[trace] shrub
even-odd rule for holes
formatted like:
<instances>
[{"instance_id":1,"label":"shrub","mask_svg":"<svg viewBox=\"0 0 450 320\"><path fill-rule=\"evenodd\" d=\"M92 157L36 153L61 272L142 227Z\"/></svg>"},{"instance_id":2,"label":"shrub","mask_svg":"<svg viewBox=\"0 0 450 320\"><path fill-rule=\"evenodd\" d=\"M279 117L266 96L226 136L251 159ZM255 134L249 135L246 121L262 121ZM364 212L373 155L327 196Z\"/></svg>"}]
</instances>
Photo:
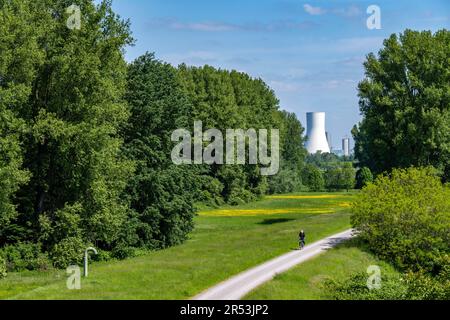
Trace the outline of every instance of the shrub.
<instances>
[{"instance_id":1,"label":"shrub","mask_svg":"<svg viewBox=\"0 0 450 320\"><path fill-rule=\"evenodd\" d=\"M363 189L353 204L351 221L354 228L358 230L363 240L367 241L369 248L380 257L389 261L401 269L412 270L423 270L437 275L446 264L446 257L450 250L450 187L442 184L432 168L394 169L391 174L378 177L375 182Z\"/></svg>"},{"instance_id":2,"label":"shrub","mask_svg":"<svg viewBox=\"0 0 450 320\"><path fill-rule=\"evenodd\" d=\"M0 279L1 279L7 276L6 262L3 256L0 253Z\"/></svg>"},{"instance_id":3,"label":"shrub","mask_svg":"<svg viewBox=\"0 0 450 320\"><path fill-rule=\"evenodd\" d=\"M450 281L447 274L434 278L428 275L421 273L410 273L400 276L382 276L381 288L377 289L368 289L367 284L368 275L365 273L357 273L350 276L349 278L342 281L328 280L325 285L331 298L338 300L448 300L450 297Z\"/></svg>"},{"instance_id":4,"label":"shrub","mask_svg":"<svg viewBox=\"0 0 450 320\"><path fill-rule=\"evenodd\" d=\"M293 169L287 168L285 169L281 169L280 172L269 179L269 194L275 194L290 193L292 192L301 191L302 187L301 178L297 171Z\"/></svg>"},{"instance_id":5,"label":"shrub","mask_svg":"<svg viewBox=\"0 0 450 320\"><path fill-rule=\"evenodd\" d=\"M356 187L357 189L361 189L367 185L369 183L373 182L373 177L372 173L368 167L363 167L358 170L356 174Z\"/></svg>"},{"instance_id":6,"label":"shrub","mask_svg":"<svg viewBox=\"0 0 450 320\"><path fill-rule=\"evenodd\" d=\"M324 189L325 185L324 177L323 176L322 171L313 165L307 164L302 171L302 178L303 184L307 186L308 187L310 191L321 191Z\"/></svg>"},{"instance_id":7,"label":"shrub","mask_svg":"<svg viewBox=\"0 0 450 320\"><path fill-rule=\"evenodd\" d=\"M442 273L436 277L431 277L428 275L421 272L417 273L409 273L405 276L405 280L407 288L406 298L412 300L450 300L450 278L448 272L446 274Z\"/></svg>"},{"instance_id":8,"label":"shrub","mask_svg":"<svg viewBox=\"0 0 450 320\"><path fill-rule=\"evenodd\" d=\"M51 258L54 266L58 268L65 268L70 265L75 264L79 264L83 263L84 251L88 246L79 238L75 237L68 237L55 245L52 249L50 253Z\"/></svg>"},{"instance_id":9,"label":"shrub","mask_svg":"<svg viewBox=\"0 0 450 320\"><path fill-rule=\"evenodd\" d=\"M327 169L325 173L325 185L328 190L339 190L346 189L347 191L355 186L355 171L351 163L346 162L339 166Z\"/></svg>"},{"instance_id":10,"label":"shrub","mask_svg":"<svg viewBox=\"0 0 450 320\"><path fill-rule=\"evenodd\" d=\"M133 257L136 255L136 248L131 247L124 245L119 245L115 247L111 253L111 256L114 258L121 260L128 258Z\"/></svg>"},{"instance_id":11,"label":"shrub","mask_svg":"<svg viewBox=\"0 0 450 320\"><path fill-rule=\"evenodd\" d=\"M6 269L9 271L38 270L45 270L51 267L51 263L46 254L42 253L41 244L23 243L17 243L17 244L5 246L2 250L2 254L5 261Z\"/></svg>"},{"instance_id":12,"label":"shrub","mask_svg":"<svg viewBox=\"0 0 450 320\"><path fill-rule=\"evenodd\" d=\"M342 281L331 280L325 281L325 286L331 298L337 300L400 300L405 299L407 291L407 287L400 277L396 277L392 276L382 277L381 288L377 289L369 289L367 286L367 281L368 277L367 273L362 272L351 275L349 278Z\"/></svg>"}]
</instances>

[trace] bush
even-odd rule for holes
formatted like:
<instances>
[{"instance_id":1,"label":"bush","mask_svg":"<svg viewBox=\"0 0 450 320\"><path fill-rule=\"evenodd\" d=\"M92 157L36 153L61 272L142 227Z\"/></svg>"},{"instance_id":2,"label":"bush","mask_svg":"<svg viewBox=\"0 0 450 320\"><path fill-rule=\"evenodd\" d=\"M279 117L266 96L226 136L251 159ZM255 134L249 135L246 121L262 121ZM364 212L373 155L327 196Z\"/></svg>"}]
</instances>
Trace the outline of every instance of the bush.
<instances>
[{"instance_id":1,"label":"bush","mask_svg":"<svg viewBox=\"0 0 450 320\"><path fill-rule=\"evenodd\" d=\"M325 285L331 298L338 300L448 300L450 297L450 281L447 274L444 280L444 275L434 278L422 273L409 273L402 276L382 276L381 288L370 290L367 286L368 275L365 273L357 273L342 281L328 280Z\"/></svg>"},{"instance_id":2,"label":"bush","mask_svg":"<svg viewBox=\"0 0 450 320\"><path fill-rule=\"evenodd\" d=\"M9 245L5 246L2 250L2 254L7 270L13 272L17 271L30 270L45 270L51 268L51 263L46 254L42 253L41 244L23 243L17 243L19 244Z\"/></svg>"},{"instance_id":3,"label":"bush","mask_svg":"<svg viewBox=\"0 0 450 320\"><path fill-rule=\"evenodd\" d=\"M355 171L351 163L346 162L339 166L327 169L325 175L325 185L328 190L339 190L346 189L347 191L355 186Z\"/></svg>"},{"instance_id":4,"label":"bush","mask_svg":"<svg viewBox=\"0 0 450 320\"><path fill-rule=\"evenodd\" d=\"M109 251L104 250L100 249L97 249L97 254L95 255L93 254L89 257L91 257L92 261L107 261L111 260L111 252Z\"/></svg>"},{"instance_id":5,"label":"bush","mask_svg":"<svg viewBox=\"0 0 450 320\"><path fill-rule=\"evenodd\" d=\"M387 277L382 277L381 288L379 289L368 289L367 284L368 274L363 272L351 275L349 278L342 281L329 280L324 284L331 298L337 300L401 300L405 299L407 291L407 287L400 277L395 277L391 276Z\"/></svg>"},{"instance_id":6,"label":"bush","mask_svg":"<svg viewBox=\"0 0 450 320\"><path fill-rule=\"evenodd\" d=\"M111 256L114 258L121 260L128 258L133 257L136 255L136 248L131 247L124 245L119 245L115 247L111 253Z\"/></svg>"},{"instance_id":7,"label":"bush","mask_svg":"<svg viewBox=\"0 0 450 320\"><path fill-rule=\"evenodd\" d=\"M432 168L411 168L393 170L392 174L379 176L375 182L363 189L356 199L353 204L351 221L354 228L358 230L362 239L367 241L369 248L381 258L389 261L401 269L417 271L422 270L437 275L448 262L447 258L450 252L450 187L442 184Z\"/></svg>"},{"instance_id":8,"label":"bush","mask_svg":"<svg viewBox=\"0 0 450 320\"><path fill-rule=\"evenodd\" d=\"M450 274L441 272L441 274L434 278L426 274L420 272L418 273L408 273L405 277L405 281L408 289L406 294L406 298L412 300L450 300Z\"/></svg>"},{"instance_id":9,"label":"bush","mask_svg":"<svg viewBox=\"0 0 450 320\"><path fill-rule=\"evenodd\" d=\"M7 276L6 262L3 256L1 254L0 257L0 279L1 279Z\"/></svg>"},{"instance_id":10,"label":"bush","mask_svg":"<svg viewBox=\"0 0 450 320\"><path fill-rule=\"evenodd\" d=\"M55 245L51 251L50 254L54 266L58 268L65 268L73 264L82 264L84 256L84 250L88 247L80 238L74 237L68 237Z\"/></svg>"},{"instance_id":11,"label":"bush","mask_svg":"<svg viewBox=\"0 0 450 320\"><path fill-rule=\"evenodd\" d=\"M325 185L324 177L323 176L322 171L313 165L307 164L302 171L302 178L303 184L307 186L308 187L310 191L321 191L324 189Z\"/></svg>"},{"instance_id":12,"label":"bush","mask_svg":"<svg viewBox=\"0 0 450 320\"><path fill-rule=\"evenodd\" d=\"M369 183L373 182L373 177L372 173L368 167L363 167L358 170L356 174L356 187L357 189L361 189L367 185Z\"/></svg>"},{"instance_id":13,"label":"bush","mask_svg":"<svg viewBox=\"0 0 450 320\"><path fill-rule=\"evenodd\" d=\"M277 175L272 176L269 180L269 194L278 194L296 192L301 191L302 187L301 178L297 171L293 169L288 168L284 169L281 169Z\"/></svg>"}]
</instances>

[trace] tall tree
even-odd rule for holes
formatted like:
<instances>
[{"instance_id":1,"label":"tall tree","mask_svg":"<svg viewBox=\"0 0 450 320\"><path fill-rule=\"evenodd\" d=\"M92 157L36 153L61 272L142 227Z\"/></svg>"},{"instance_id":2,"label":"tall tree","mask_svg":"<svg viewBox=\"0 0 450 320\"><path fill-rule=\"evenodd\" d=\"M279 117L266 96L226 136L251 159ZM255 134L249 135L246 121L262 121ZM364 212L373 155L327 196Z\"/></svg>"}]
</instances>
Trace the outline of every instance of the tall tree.
<instances>
[{"instance_id":1,"label":"tall tree","mask_svg":"<svg viewBox=\"0 0 450 320\"><path fill-rule=\"evenodd\" d=\"M117 238L121 227L125 220L127 207L119 201L119 196L133 167L131 162L121 159L119 153L122 142L118 137L118 128L129 116L122 98L125 88L126 64L123 57L123 48L132 42L128 22L120 20L112 11L110 1L104 1L97 5L91 0L68 1L54 0L37 1L25 0L0 0L0 43L1 49L0 72L2 100L0 108L7 108L11 114L24 124L24 132L21 137L24 156L23 166L32 174L29 183L21 188L16 199L20 214L15 219L14 224L27 228L30 232L19 240L42 241L47 249L51 250L57 245L84 242L94 242L100 247L108 249ZM79 6L81 14L81 29L69 28L67 22L72 13L66 9L74 3ZM63 241L72 238L78 241ZM8 103L4 106L5 96Z\"/></svg>"},{"instance_id":2,"label":"tall tree","mask_svg":"<svg viewBox=\"0 0 450 320\"><path fill-rule=\"evenodd\" d=\"M442 29L434 34L428 31L420 32L408 30L398 36L394 34L384 41L384 46L377 56L369 54L365 63L366 77L359 85L360 109L364 120L352 130L356 142L355 153L361 166L367 166L376 174L398 167L433 165L442 171L446 180L450 180L450 59L450 32Z\"/></svg>"},{"instance_id":3,"label":"tall tree","mask_svg":"<svg viewBox=\"0 0 450 320\"><path fill-rule=\"evenodd\" d=\"M175 68L166 63L156 60L153 54L146 53L129 65L126 98L128 102L131 115L129 120L123 131L125 143L124 152L128 157L137 163L135 175L131 178L125 193L133 211L129 220L135 222L127 225L126 237L121 240L124 246L145 246L151 248L162 248L176 244L186 239L187 235L193 228L194 200L198 193L199 176L195 174L197 169L190 166L179 167L173 164L170 157L173 146L171 135L174 130L181 128L188 128L188 115L193 108L184 93ZM131 234L134 239L127 236Z\"/></svg>"}]
</instances>

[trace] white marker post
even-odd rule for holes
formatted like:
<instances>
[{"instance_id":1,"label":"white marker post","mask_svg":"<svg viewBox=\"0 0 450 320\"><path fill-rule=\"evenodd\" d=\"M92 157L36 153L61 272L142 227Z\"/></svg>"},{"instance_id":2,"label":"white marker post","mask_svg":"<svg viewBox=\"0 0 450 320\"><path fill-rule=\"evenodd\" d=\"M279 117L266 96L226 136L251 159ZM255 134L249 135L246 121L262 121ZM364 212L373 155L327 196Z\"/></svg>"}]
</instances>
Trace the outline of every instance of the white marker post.
<instances>
[{"instance_id":1,"label":"white marker post","mask_svg":"<svg viewBox=\"0 0 450 320\"><path fill-rule=\"evenodd\" d=\"M84 261L84 277L88 277L88 265L89 251L91 251L96 255L98 254L96 249L92 247L90 247L85 250Z\"/></svg>"}]
</instances>

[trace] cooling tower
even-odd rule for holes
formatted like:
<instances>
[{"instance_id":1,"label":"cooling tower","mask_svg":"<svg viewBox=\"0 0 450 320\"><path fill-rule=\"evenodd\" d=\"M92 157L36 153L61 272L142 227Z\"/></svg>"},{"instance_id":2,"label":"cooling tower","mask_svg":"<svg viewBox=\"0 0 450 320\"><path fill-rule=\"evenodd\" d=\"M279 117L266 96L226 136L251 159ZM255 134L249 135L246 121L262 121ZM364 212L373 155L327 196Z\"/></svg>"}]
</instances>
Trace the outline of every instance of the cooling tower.
<instances>
[{"instance_id":1,"label":"cooling tower","mask_svg":"<svg viewBox=\"0 0 450 320\"><path fill-rule=\"evenodd\" d=\"M330 153L330 150L326 136L325 129L325 112L311 112L307 114L307 140L305 144L307 150L311 155L319 151L323 153Z\"/></svg>"}]
</instances>

